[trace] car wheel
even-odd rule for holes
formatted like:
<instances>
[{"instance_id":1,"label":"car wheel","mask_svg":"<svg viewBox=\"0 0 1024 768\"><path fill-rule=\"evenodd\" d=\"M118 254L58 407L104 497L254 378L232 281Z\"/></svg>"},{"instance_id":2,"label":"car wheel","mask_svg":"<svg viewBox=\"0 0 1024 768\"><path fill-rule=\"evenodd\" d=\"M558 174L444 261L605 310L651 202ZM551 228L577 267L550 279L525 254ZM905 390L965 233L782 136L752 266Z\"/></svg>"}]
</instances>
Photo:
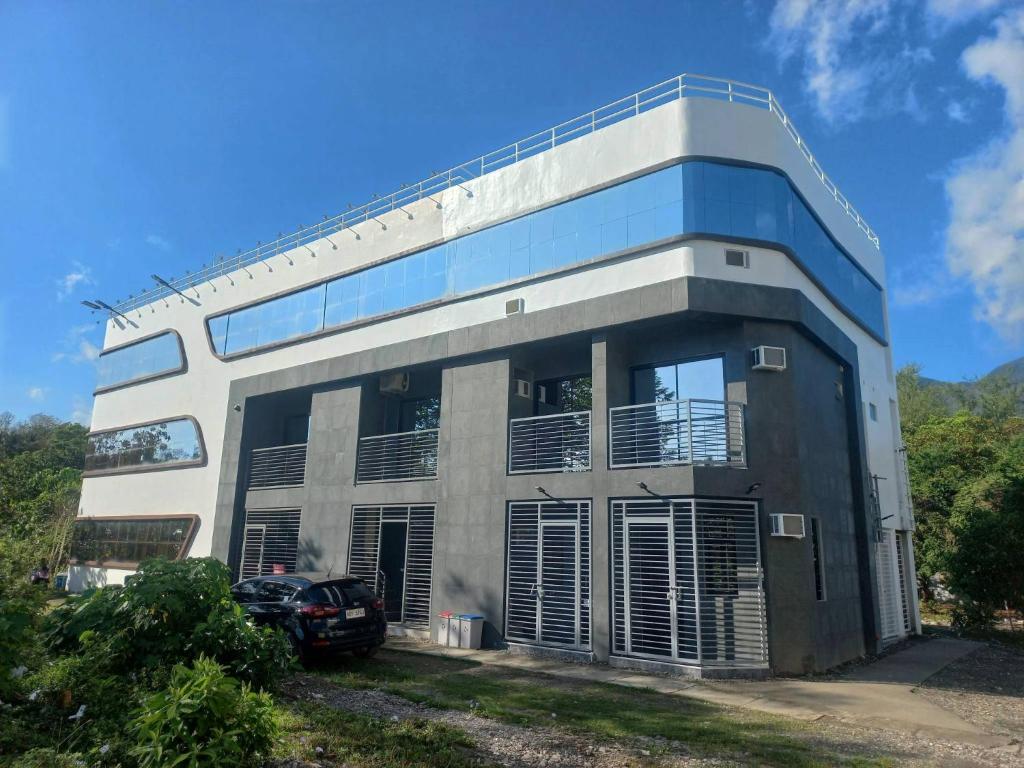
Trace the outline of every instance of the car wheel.
<instances>
[{"instance_id":1,"label":"car wheel","mask_svg":"<svg viewBox=\"0 0 1024 768\"><path fill-rule=\"evenodd\" d=\"M304 667L307 662L306 656L301 643L297 637L291 632L287 632L287 638L291 653Z\"/></svg>"},{"instance_id":2,"label":"car wheel","mask_svg":"<svg viewBox=\"0 0 1024 768\"><path fill-rule=\"evenodd\" d=\"M378 647L374 645L355 649L352 653L359 658L371 658L377 653Z\"/></svg>"}]
</instances>

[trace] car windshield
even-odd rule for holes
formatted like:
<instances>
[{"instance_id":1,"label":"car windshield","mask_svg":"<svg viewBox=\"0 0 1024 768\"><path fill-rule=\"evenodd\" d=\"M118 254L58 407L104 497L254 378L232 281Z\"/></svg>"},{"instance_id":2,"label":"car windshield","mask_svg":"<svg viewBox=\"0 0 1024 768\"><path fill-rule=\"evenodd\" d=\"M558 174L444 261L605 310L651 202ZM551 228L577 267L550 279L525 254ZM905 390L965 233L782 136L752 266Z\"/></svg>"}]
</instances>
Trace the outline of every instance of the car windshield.
<instances>
[{"instance_id":1,"label":"car windshield","mask_svg":"<svg viewBox=\"0 0 1024 768\"><path fill-rule=\"evenodd\" d=\"M355 581L348 582L335 582L310 586L306 591L310 601L321 603L328 603L343 607L364 599L373 597L372 591L363 583Z\"/></svg>"}]
</instances>

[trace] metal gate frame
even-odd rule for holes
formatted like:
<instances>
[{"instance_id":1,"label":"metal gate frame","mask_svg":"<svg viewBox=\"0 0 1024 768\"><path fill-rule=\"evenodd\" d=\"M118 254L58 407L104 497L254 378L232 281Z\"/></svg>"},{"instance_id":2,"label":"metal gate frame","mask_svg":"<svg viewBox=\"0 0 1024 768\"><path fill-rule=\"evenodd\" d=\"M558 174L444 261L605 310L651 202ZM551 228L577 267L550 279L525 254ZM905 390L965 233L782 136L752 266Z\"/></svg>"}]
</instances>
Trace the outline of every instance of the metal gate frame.
<instances>
[{"instance_id":1,"label":"metal gate frame","mask_svg":"<svg viewBox=\"0 0 1024 768\"><path fill-rule=\"evenodd\" d=\"M583 651L590 651L591 591L591 544L592 504L589 499L568 499L557 501L509 501L506 506L506 551L505 636L509 641L533 645ZM543 635L542 592L537 593L537 587L543 585L543 532L545 527L572 527L575 533L574 602L574 632L575 642L571 644L545 641ZM534 543L535 582L529 594L535 598L534 609L535 619L533 638L515 634L510 628L510 616L513 598L511 587L513 581L511 541L513 507L523 507L536 509L536 536ZM553 512L560 509L564 515L575 507L575 517L571 519L544 519L545 507ZM582 616L586 607L586 619Z\"/></svg>"},{"instance_id":2,"label":"metal gate frame","mask_svg":"<svg viewBox=\"0 0 1024 768\"><path fill-rule=\"evenodd\" d=\"M375 592L380 592L379 565L381 538L381 526L393 522L407 522L406 551L405 557L406 565L403 586L402 623L408 626L427 627L430 621L433 579L433 554L436 513L436 504L399 504L395 505L353 505L352 510L348 558L348 571L372 585ZM410 603L410 581L416 568L415 579L420 583L412 599L416 604L414 611ZM426 528L426 518L429 514L429 532Z\"/></svg>"},{"instance_id":3,"label":"metal gate frame","mask_svg":"<svg viewBox=\"0 0 1024 768\"><path fill-rule=\"evenodd\" d=\"M294 571L297 565L298 551L298 540L301 527L302 513L299 507L264 509L255 508L244 510L241 547L238 554L237 573L239 580L262 575L272 575L264 572L269 547L272 551L273 562L281 562L289 573ZM247 551L249 546L255 543L251 537L258 530L261 534L258 554L255 563L247 560Z\"/></svg>"},{"instance_id":4,"label":"metal gate frame","mask_svg":"<svg viewBox=\"0 0 1024 768\"><path fill-rule=\"evenodd\" d=\"M610 500L611 573L612 581L612 654L643 658L664 663L724 668L767 668L768 663L766 602L763 583L759 504L752 500L676 497L672 498L623 498ZM665 524L669 561L671 656L633 652L630 624L628 526L630 520ZM721 548L723 540L727 548L732 547L732 564L726 559L725 568L732 568L732 587L737 598L729 606L737 612L731 619L731 633L722 636L713 616L710 622L702 613L709 600L715 600L723 584L710 582L708 571L723 568L720 555L717 560L707 553L711 547ZM732 514L750 512L748 529L716 543L714 533L709 533L706 518L714 519L713 509L717 506ZM687 608L683 597L688 590L693 593L692 606L694 655L681 654L680 613ZM689 519L690 542L678 541L680 515ZM710 645L713 653L724 642L732 658L709 658L705 646ZM691 584L680 583L679 575L686 566L692 569ZM630 506L647 506L631 518L628 514ZM678 558L683 549L688 550L687 563L680 563Z\"/></svg>"}]
</instances>

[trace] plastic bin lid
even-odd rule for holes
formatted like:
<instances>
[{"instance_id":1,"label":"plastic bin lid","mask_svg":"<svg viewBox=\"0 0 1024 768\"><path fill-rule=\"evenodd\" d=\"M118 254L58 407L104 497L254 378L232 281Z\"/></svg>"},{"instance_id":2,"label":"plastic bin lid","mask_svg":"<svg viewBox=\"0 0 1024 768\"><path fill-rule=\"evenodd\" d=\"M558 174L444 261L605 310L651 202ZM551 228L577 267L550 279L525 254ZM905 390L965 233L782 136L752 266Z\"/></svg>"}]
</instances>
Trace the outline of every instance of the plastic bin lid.
<instances>
[{"instance_id":1,"label":"plastic bin lid","mask_svg":"<svg viewBox=\"0 0 1024 768\"><path fill-rule=\"evenodd\" d=\"M450 618L454 616L454 612L450 610L439 612L438 616L441 618Z\"/></svg>"},{"instance_id":2,"label":"plastic bin lid","mask_svg":"<svg viewBox=\"0 0 1024 768\"><path fill-rule=\"evenodd\" d=\"M470 620L482 620L485 618L483 615L475 614L459 614L458 617L459 619Z\"/></svg>"}]
</instances>

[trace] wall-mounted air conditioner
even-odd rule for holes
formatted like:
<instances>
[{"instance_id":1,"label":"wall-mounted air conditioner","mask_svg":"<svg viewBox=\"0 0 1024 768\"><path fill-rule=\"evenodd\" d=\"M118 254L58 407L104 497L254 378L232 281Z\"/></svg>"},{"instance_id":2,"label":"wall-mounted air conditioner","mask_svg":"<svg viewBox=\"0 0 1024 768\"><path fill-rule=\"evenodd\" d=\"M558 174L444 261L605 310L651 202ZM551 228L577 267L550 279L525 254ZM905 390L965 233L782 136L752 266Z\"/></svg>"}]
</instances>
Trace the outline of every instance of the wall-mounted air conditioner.
<instances>
[{"instance_id":1,"label":"wall-mounted air conditioner","mask_svg":"<svg viewBox=\"0 0 1024 768\"><path fill-rule=\"evenodd\" d=\"M525 310L525 301L521 298L514 298L505 302L505 312L506 316L523 313Z\"/></svg>"},{"instance_id":2,"label":"wall-mounted air conditioner","mask_svg":"<svg viewBox=\"0 0 1024 768\"><path fill-rule=\"evenodd\" d=\"M786 351L784 347L762 346L754 347L752 351L752 370L782 371L786 369Z\"/></svg>"},{"instance_id":3,"label":"wall-mounted air conditioner","mask_svg":"<svg viewBox=\"0 0 1024 768\"><path fill-rule=\"evenodd\" d=\"M521 379L514 379L514 391L515 395L528 399L532 397L532 385L530 381Z\"/></svg>"},{"instance_id":4,"label":"wall-mounted air conditioner","mask_svg":"<svg viewBox=\"0 0 1024 768\"><path fill-rule=\"evenodd\" d=\"M804 538L805 534L804 516L800 514L781 513L769 514L770 526L770 532L772 536L781 537Z\"/></svg>"},{"instance_id":5,"label":"wall-mounted air conditioner","mask_svg":"<svg viewBox=\"0 0 1024 768\"><path fill-rule=\"evenodd\" d=\"M382 394L401 394L406 393L409 389L409 374L406 372L388 374L380 377L379 390Z\"/></svg>"}]
</instances>

